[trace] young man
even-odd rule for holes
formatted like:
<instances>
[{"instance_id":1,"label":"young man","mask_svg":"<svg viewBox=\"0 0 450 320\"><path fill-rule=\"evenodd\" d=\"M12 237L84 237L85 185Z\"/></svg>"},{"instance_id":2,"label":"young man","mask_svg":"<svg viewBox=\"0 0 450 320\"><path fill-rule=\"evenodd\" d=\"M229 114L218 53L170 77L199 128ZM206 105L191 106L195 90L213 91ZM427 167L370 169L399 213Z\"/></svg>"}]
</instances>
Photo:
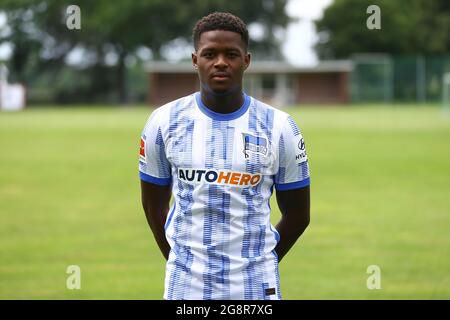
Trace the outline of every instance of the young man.
<instances>
[{"instance_id":1,"label":"young man","mask_svg":"<svg viewBox=\"0 0 450 320\"><path fill-rule=\"evenodd\" d=\"M193 30L194 50L192 61L200 80L200 91L167 104L155 110L150 117L142 134L140 156L140 173L143 205L147 219L160 249L167 260L164 299L281 299L278 264L309 224L310 197L308 164L304 141L298 128L290 116L243 93L242 84L243 74L250 64L250 55L248 51L248 31L241 19L228 13L217 12L200 19ZM274 229L270 222L270 198L274 187L282 217ZM169 201L172 193L174 200L169 211Z\"/></svg>"}]
</instances>

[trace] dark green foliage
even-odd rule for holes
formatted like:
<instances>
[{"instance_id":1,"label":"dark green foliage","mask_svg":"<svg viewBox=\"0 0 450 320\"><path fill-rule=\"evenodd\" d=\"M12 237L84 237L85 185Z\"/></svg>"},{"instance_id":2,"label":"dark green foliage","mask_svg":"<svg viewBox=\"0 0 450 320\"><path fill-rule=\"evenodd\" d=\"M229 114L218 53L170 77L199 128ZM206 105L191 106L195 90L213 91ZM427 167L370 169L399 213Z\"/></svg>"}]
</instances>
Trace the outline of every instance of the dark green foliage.
<instances>
[{"instance_id":1,"label":"dark green foliage","mask_svg":"<svg viewBox=\"0 0 450 320\"><path fill-rule=\"evenodd\" d=\"M76 47L85 49L86 55L83 62L84 73L88 73L88 79L81 88L64 88L58 92L56 96L64 96L68 92L79 92L85 101L92 101L96 99L93 95L99 94L101 98L113 92L117 94L119 102L127 101L127 82L125 62L136 53L137 49L143 46L150 48L154 59L162 59L161 48L170 41L180 38L190 42L193 27L198 19L212 11L228 11L239 16L248 24L255 22L261 23L267 31L264 38L258 42L251 41L250 49L258 58L280 58L279 44L272 31L286 26L290 19L284 11L287 0L208 1L200 0L189 1L181 0L139 0L135 1L83 0L75 1L81 9L81 30L69 30L66 26L66 8L75 2L67 0L32 0L28 1L2 0L1 9L7 16L7 30L0 30L0 43L7 42L13 44L13 53L8 65L14 81L27 83L44 73L56 73L53 77L57 83L61 78L60 72L66 67L65 60L69 52ZM118 57L117 62L113 67L105 63L105 56L113 52ZM103 73L103 78L98 76L101 68L114 70L115 75L109 76L110 72ZM78 82L71 85L77 87Z\"/></svg>"}]
</instances>

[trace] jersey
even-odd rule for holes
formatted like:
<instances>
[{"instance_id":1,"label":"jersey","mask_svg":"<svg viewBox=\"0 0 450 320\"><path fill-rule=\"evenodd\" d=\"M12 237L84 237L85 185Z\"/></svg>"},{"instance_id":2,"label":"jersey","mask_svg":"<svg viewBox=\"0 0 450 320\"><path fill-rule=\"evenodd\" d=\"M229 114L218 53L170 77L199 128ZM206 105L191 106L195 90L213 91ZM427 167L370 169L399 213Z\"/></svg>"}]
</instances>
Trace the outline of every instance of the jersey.
<instances>
[{"instance_id":1,"label":"jersey","mask_svg":"<svg viewBox=\"0 0 450 320\"><path fill-rule=\"evenodd\" d=\"M203 104L200 93L197 92L155 109L149 118L142 133L139 160L140 180L159 185L171 185L173 201L168 213L165 225L166 238L171 248L166 268L164 299L224 299L281 299L278 259L274 250L280 236L270 222L270 199L274 187L279 191L305 187L310 184L309 166L303 136L290 115L244 94L244 103L234 112L226 114L216 113Z\"/></svg>"}]
</instances>

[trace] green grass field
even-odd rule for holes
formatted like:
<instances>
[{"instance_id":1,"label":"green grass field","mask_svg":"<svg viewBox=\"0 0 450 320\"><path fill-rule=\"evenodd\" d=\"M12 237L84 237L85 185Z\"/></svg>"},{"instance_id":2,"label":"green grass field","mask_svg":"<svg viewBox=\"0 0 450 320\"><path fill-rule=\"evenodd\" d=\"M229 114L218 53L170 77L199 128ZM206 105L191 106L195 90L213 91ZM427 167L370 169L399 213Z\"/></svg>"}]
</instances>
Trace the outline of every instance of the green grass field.
<instances>
[{"instance_id":1,"label":"green grass field","mask_svg":"<svg viewBox=\"0 0 450 320\"><path fill-rule=\"evenodd\" d=\"M282 292L285 299L450 299L450 122L436 106L364 106L334 107L289 109L301 127L307 144L312 177L312 222L304 235L283 261L280 268ZM43 108L16 113L0 113L0 299L161 299L163 293L164 261L156 246L140 205L140 192L137 171L138 142L141 130L151 110L143 108L88 108L62 109ZM81 269L81 290L67 290L66 285L68 265L79 265ZM366 285L368 265L378 265L381 269L381 290L368 290ZM273 222L280 216L273 201Z\"/></svg>"}]
</instances>

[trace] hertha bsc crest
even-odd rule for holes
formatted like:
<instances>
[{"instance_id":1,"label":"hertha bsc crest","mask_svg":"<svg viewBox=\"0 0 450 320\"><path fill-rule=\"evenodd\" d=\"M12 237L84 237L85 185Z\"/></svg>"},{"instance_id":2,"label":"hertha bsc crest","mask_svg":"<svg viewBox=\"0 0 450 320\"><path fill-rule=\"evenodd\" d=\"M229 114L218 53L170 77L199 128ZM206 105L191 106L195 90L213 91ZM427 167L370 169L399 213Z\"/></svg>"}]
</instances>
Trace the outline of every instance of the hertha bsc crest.
<instances>
[{"instance_id":1,"label":"hertha bsc crest","mask_svg":"<svg viewBox=\"0 0 450 320\"><path fill-rule=\"evenodd\" d=\"M267 144L267 140L266 138L250 135L252 134L243 133L244 153L246 158L250 157L249 156L248 152L259 153L265 156L267 155L267 151L268 147Z\"/></svg>"}]
</instances>

